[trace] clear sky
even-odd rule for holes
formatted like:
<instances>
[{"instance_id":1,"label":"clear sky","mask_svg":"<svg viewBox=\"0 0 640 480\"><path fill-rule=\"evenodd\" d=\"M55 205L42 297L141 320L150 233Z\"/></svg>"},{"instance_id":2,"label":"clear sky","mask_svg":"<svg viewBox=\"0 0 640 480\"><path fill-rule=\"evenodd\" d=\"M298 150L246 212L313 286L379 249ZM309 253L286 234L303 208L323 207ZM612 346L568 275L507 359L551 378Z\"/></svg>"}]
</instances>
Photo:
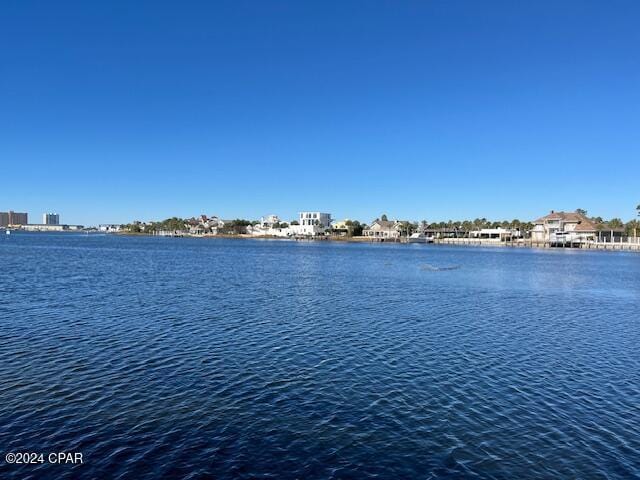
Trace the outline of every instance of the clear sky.
<instances>
[{"instance_id":1,"label":"clear sky","mask_svg":"<svg viewBox=\"0 0 640 480\"><path fill-rule=\"evenodd\" d=\"M640 200L640 3L636 1L328 1L55 1L3 0L0 11L0 210L28 211L37 220L45 210L60 212L63 222L90 224L205 214L252 218L273 212L288 220L300 210L318 210L367 221L385 212L391 218L435 221L476 217L532 219L554 210L583 208L593 215L631 219Z\"/></svg>"}]
</instances>

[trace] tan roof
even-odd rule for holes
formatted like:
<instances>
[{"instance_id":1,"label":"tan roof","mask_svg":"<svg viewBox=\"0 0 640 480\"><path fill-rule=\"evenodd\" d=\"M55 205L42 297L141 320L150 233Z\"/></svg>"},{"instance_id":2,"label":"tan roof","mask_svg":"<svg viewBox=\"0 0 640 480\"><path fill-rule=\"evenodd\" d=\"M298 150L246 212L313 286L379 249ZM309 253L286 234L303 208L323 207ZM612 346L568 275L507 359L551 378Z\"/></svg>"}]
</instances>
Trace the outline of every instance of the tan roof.
<instances>
[{"instance_id":1,"label":"tan roof","mask_svg":"<svg viewBox=\"0 0 640 480\"><path fill-rule=\"evenodd\" d=\"M369 229L371 229L376 225L380 226L380 230L390 231L391 230L395 230L398 223L397 221L390 221L380 220L378 219L373 221L369 227Z\"/></svg>"},{"instance_id":2,"label":"tan roof","mask_svg":"<svg viewBox=\"0 0 640 480\"><path fill-rule=\"evenodd\" d=\"M585 216L575 212L553 212L548 215L540 218L535 221L534 224L542 224L550 220L560 220L566 223L576 223L575 231L589 232L593 232L597 231L596 224L586 217Z\"/></svg>"}]
</instances>

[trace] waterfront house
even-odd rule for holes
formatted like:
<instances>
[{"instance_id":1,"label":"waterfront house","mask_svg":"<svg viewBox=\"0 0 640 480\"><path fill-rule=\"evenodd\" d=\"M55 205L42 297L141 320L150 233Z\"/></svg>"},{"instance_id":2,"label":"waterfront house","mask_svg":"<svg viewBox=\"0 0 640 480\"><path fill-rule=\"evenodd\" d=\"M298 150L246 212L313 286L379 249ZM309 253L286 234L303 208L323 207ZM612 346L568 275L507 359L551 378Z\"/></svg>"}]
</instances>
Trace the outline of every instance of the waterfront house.
<instances>
[{"instance_id":1,"label":"waterfront house","mask_svg":"<svg viewBox=\"0 0 640 480\"><path fill-rule=\"evenodd\" d=\"M369 226L369 227L363 230L363 236L383 241L386 240L395 240L400 238L402 226L401 222L375 219Z\"/></svg>"},{"instance_id":2,"label":"waterfront house","mask_svg":"<svg viewBox=\"0 0 640 480\"><path fill-rule=\"evenodd\" d=\"M534 221L534 227L531 231L531 240L535 242L562 243L579 243L585 241L594 241L598 236L598 228L594 222L582 214L575 212L558 212L552 211L551 213Z\"/></svg>"},{"instance_id":3,"label":"waterfront house","mask_svg":"<svg viewBox=\"0 0 640 480\"><path fill-rule=\"evenodd\" d=\"M247 234L258 236L290 237L288 236L294 235L286 222L282 222L280 218L276 215L272 214L272 215L263 216L258 223L247 227Z\"/></svg>"},{"instance_id":4,"label":"waterfront house","mask_svg":"<svg viewBox=\"0 0 640 480\"><path fill-rule=\"evenodd\" d=\"M208 217L202 214L201 219L201 224L204 228L206 233L211 233L209 234L217 235L224 226L225 222L216 216Z\"/></svg>"},{"instance_id":5,"label":"waterfront house","mask_svg":"<svg viewBox=\"0 0 640 480\"><path fill-rule=\"evenodd\" d=\"M462 232L458 229L454 227L445 227L441 228L422 228L421 231L423 233L428 237L435 239L452 238L456 238L460 236Z\"/></svg>"},{"instance_id":6,"label":"waterfront house","mask_svg":"<svg viewBox=\"0 0 640 480\"><path fill-rule=\"evenodd\" d=\"M116 233L120 231L121 229L121 225L117 224L100 224L97 229L101 232L108 233Z\"/></svg>"},{"instance_id":7,"label":"waterfront house","mask_svg":"<svg viewBox=\"0 0 640 480\"><path fill-rule=\"evenodd\" d=\"M331 233L336 236L348 236L352 234L352 230L351 221L348 219L338 221L334 221L331 225Z\"/></svg>"},{"instance_id":8,"label":"waterfront house","mask_svg":"<svg viewBox=\"0 0 640 480\"><path fill-rule=\"evenodd\" d=\"M195 219L190 219L187 221L187 225L189 234L194 235L202 235L206 233L206 229L205 226Z\"/></svg>"},{"instance_id":9,"label":"waterfront house","mask_svg":"<svg viewBox=\"0 0 640 480\"><path fill-rule=\"evenodd\" d=\"M271 215L263 216L260 221L260 226L265 229L269 229L281 223L280 219L278 215L272 214Z\"/></svg>"},{"instance_id":10,"label":"waterfront house","mask_svg":"<svg viewBox=\"0 0 640 480\"><path fill-rule=\"evenodd\" d=\"M332 221L331 215L330 213L316 212L299 212L299 225L290 225L289 229L290 229L292 235L299 236L311 236L324 235L327 229L329 229Z\"/></svg>"},{"instance_id":11,"label":"waterfront house","mask_svg":"<svg viewBox=\"0 0 640 480\"><path fill-rule=\"evenodd\" d=\"M186 221L186 226L190 235L198 235L209 234L216 235L219 231L224 226L224 222L216 216L209 217L206 215L201 215L197 218L192 218Z\"/></svg>"},{"instance_id":12,"label":"waterfront house","mask_svg":"<svg viewBox=\"0 0 640 480\"><path fill-rule=\"evenodd\" d=\"M473 231L469 232L469 238L488 239L502 241L511 241L518 238L522 238L522 232L518 229L506 229L502 227L495 228L486 228Z\"/></svg>"}]
</instances>

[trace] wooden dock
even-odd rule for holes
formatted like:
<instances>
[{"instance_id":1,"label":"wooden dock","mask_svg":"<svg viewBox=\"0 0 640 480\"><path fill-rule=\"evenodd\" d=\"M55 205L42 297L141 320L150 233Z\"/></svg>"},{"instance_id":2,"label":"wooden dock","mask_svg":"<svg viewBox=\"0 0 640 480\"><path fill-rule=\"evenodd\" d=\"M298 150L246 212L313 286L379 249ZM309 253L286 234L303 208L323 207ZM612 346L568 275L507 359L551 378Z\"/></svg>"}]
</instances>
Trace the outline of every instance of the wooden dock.
<instances>
[{"instance_id":1,"label":"wooden dock","mask_svg":"<svg viewBox=\"0 0 640 480\"><path fill-rule=\"evenodd\" d=\"M443 245L476 246L512 247L537 248L564 248L596 250L623 251L631 251L640 252L640 237L624 239L619 242L601 242L595 241L573 242L567 242L563 243L559 242L534 241L527 239L522 239L511 241L504 241L489 239L447 238L435 239L433 243Z\"/></svg>"}]
</instances>

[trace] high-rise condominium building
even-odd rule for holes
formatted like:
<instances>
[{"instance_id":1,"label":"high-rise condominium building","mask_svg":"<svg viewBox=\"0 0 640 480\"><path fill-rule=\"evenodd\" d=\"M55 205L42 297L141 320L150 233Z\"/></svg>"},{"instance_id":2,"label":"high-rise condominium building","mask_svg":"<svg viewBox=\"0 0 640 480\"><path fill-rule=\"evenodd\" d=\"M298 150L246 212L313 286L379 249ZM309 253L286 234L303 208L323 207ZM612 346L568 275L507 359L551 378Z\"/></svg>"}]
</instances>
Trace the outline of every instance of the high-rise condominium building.
<instances>
[{"instance_id":1,"label":"high-rise condominium building","mask_svg":"<svg viewBox=\"0 0 640 480\"><path fill-rule=\"evenodd\" d=\"M59 225L60 221L59 214L55 213L44 213L43 216L43 222L41 222L45 225Z\"/></svg>"},{"instance_id":2,"label":"high-rise condominium building","mask_svg":"<svg viewBox=\"0 0 640 480\"><path fill-rule=\"evenodd\" d=\"M24 225L28 224L28 214L20 212L8 211L10 212L0 212L0 226L5 227L9 225Z\"/></svg>"}]
</instances>

